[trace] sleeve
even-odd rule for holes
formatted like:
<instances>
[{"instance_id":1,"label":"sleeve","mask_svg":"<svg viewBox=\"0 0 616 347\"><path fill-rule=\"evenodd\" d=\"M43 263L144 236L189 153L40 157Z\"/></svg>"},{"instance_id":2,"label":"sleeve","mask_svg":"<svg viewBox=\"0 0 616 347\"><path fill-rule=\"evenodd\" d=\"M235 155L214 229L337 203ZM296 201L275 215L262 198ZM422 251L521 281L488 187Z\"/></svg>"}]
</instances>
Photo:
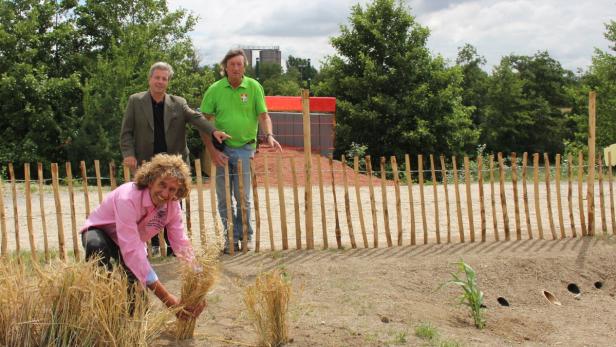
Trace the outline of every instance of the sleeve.
<instances>
[{"instance_id":1,"label":"sleeve","mask_svg":"<svg viewBox=\"0 0 616 347\"><path fill-rule=\"evenodd\" d=\"M123 158L130 156L135 156L134 128L135 116L135 107L134 96L129 97L129 98L122 122L121 128L120 139L120 146Z\"/></svg>"},{"instance_id":2,"label":"sleeve","mask_svg":"<svg viewBox=\"0 0 616 347\"><path fill-rule=\"evenodd\" d=\"M170 245L178 257L188 262L192 262L194 259L194 252L191 244L184 232L184 227L179 202L175 201L168 204L169 215L169 219L166 226L167 230L167 235L169 239Z\"/></svg>"},{"instance_id":3,"label":"sleeve","mask_svg":"<svg viewBox=\"0 0 616 347\"><path fill-rule=\"evenodd\" d=\"M200 108L200 111L205 114L216 115L217 110L216 109L213 94L214 94L212 86L210 86L206 91L203 98Z\"/></svg>"},{"instance_id":4,"label":"sleeve","mask_svg":"<svg viewBox=\"0 0 616 347\"><path fill-rule=\"evenodd\" d=\"M182 105L183 113L185 121L193 125L201 134L205 134L209 135L216 130L212 122L209 121L200 113L191 109L188 105L184 99Z\"/></svg>"},{"instance_id":5,"label":"sleeve","mask_svg":"<svg viewBox=\"0 0 616 347\"><path fill-rule=\"evenodd\" d=\"M124 262L128 268L145 287L148 274L153 270L147 258L147 254L145 249L144 244L139 235L136 218L139 214L138 207L134 205L133 200L118 198L114 204L114 209L116 229L118 244Z\"/></svg>"},{"instance_id":6,"label":"sleeve","mask_svg":"<svg viewBox=\"0 0 616 347\"><path fill-rule=\"evenodd\" d=\"M256 107L257 115L268 112L265 100L264 91L264 90L261 84L256 84L259 86L256 89L255 93Z\"/></svg>"}]
</instances>

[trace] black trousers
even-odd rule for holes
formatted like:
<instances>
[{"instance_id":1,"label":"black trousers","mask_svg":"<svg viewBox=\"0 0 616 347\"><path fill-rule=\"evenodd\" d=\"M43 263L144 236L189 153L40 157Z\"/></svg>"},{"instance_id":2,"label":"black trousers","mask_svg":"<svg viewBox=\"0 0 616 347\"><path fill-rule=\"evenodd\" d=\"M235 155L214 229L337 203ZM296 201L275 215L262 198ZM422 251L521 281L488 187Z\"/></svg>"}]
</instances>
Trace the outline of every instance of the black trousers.
<instances>
[{"instance_id":1,"label":"black trousers","mask_svg":"<svg viewBox=\"0 0 616 347\"><path fill-rule=\"evenodd\" d=\"M106 267L110 272L112 269L112 258L120 265L126 273L129 282L129 286L137 282L137 278L133 273L126 265L123 260L118 245L107 235L105 231L95 228L90 228L82 233L82 243L85 250L85 257L87 261L99 255L99 265Z\"/></svg>"}]
</instances>

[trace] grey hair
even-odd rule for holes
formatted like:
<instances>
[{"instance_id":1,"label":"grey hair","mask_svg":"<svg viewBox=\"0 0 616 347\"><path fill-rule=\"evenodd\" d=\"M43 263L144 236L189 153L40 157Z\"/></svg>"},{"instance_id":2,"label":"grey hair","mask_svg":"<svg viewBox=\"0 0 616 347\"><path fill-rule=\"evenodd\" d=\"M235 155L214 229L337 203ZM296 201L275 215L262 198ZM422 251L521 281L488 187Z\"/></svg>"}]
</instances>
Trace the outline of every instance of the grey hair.
<instances>
[{"instance_id":1,"label":"grey hair","mask_svg":"<svg viewBox=\"0 0 616 347\"><path fill-rule=\"evenodd\" d=\"M174 72L172 66L169 64L165 62L155 62L150 68L148 78L152 77L155 70L159 70L168 71L169 73L169 79L170 81L173 76Z\"/></svg>"},{"instance_id":2,"label":"grey hair","mask_svg":"<svg viewBox=\"0 0 616 347\"><path fill-rule=\"evenodd\" d=\"M247 66L248 62L247 63L247 58L243 49L239 48L235 48L237 49L230 49L220 63L221 73L223 76L227 76L226 69L227 62L232 58L240 55L243 56L244 60L244 66Z\"/></svg>"}]
</instances>

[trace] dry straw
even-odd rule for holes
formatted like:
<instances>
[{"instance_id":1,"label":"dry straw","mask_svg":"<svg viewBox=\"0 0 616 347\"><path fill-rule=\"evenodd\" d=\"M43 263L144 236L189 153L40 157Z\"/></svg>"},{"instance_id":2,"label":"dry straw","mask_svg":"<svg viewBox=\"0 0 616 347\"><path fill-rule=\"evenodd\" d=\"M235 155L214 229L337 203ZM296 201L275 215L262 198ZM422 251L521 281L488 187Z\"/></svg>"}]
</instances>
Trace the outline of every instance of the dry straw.
<instances>
[{"instance_id":1,"label":"dry straw","mask_svg":"<svg viewBox=\"0 0 616 347\"><path fill-rule=\"evenodd\" d=\"M244 297L244 301L247 307L249 315L257 331L260 346L280 346L288 341L288 324L287 319L288 305L291 295L291 287L284 273L277 269L270 272L261 274L257 277L255 285L247 288Z\"/></svg>"},{"instance_id":2,"label":"dry straw","mask_svg":"<svg viewBox=\"0 0 616 347\"><path fill-rule=\"evenodd\" d=\"M219 270L219 262L220 248L216 246L210 246L195 257L195 263L191 264L184 264L182 267L182 277L181 300L182 306L187 307L192 307L205 303L207 294L211 289L218 278ZM178 340L188 339L193 337L197 317L188 319L177 319L175 327L175 335Z\"/></svg>"},{"instance_id":3,"label":"dry straw","mask_svg":"<svg viewBox=\"0 0 616 347\"><path fill-rule=\"evenodd\" d=\"M35 272L29 272L7 261L0 261L0 284L4 292L0 302L0 344L14 346L145 346L151 343L162 333L165 323L174 313L168 310L154 312L148 304L145 292L139 287L129 287L126 277L120 269L110 273L93 262L68 263L56 262L41 268L34 266Z\"/></svg>"}]
</instances>

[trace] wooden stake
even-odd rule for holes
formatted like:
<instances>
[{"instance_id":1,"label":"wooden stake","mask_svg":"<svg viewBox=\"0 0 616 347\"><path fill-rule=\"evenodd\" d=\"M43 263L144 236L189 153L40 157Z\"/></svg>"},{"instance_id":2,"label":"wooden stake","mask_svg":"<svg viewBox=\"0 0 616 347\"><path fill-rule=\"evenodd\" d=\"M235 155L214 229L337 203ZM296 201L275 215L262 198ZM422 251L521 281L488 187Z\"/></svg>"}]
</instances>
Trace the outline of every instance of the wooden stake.
<instances>
[{"instance_id":1,"label":"wooden stake","mask_svg":"<svg viewBox=\"0 0 616 347\"><path fill-rule=\"evenodd\" d=\"M421 212L422 216L423 238L423 244L427 244L428 240L427 221L425 207L424 184L423 156L424 155L418 154L418 175L419 179L420 197Z\"/></svg>"},{"instance_id":2,"label":"wooden stake","mask_svg":"<svg viewBox=\"0 0 616 347\"><path fill-rule=\"evenodd\" d=\"M77 226L75 206L75 200L72 180L73 180L71 163L67 161L65 165L66 167L66 180L68 189L69 197L69 201L71 213L71 221L72 241L74 253L75 260L81 259L79 245L79 239L77 231Z\"/></svg>"},{"instance_id":3,"label":"wooden stake","mask_svg":"<svg viewBox=\"0 0 616 347\"><path fill-rule=\"evenodd\" d=\"M595 171L595 162L596 158L595 153L595 147L596 139L595 135L596 125L596 92L592 90L589 94L589 125L588 148L588 164L587 187L588 220L588 226L587 233L590 237L595 235L595 210L594 193Z\"/></svg>"},{"instance_id":4,"label":"wooden stake","mask_svg":"<svg viewBox=\"0 0 616 347\"><path fill-rule=\"evenodd\" d=\"M561 155L557 153L555 158L556 174L556 178L555 176L556 184L557 202L558 212L559 224L561 239L565 239L565 232L563 212L563 208L561 198Z\"/></svg>"},{"instance_id":5,"label":"wooden stake","mask_svg":"<svg viewBox=\"0 0 616 347\"><path fill-rule=\"evenodd\" d=\"M51 163L52 184L55 204L56 210L56 216L58 236L59 256L62 261L66 261L65 241L64 236L64 228L62 216L62 210L59 190L59 186L58 167L57 163Z\"/></svg>"},{"instance_id":6,"label":"wooden stake","mask_svg":"<svg viewBox=\"0 0 616 347\"><path fill-rule=\"evenodd\" d=\"M218 205L216 195L216 188L217 172L216 165L213 160L210 163L210 179L209 183L210 195L210 199L212 219L214 226L215 234L218 241L222 241L223 237L219 222L217 218Z\"/></svg>"},{"instance_id":7,"label":"wooden stake","mask_svg":"<svg viewBox=\"0 0 616 347\"><path fill-rule=\"evenodd\" d=\"M529 239L533 239L533 236L531 223L530 216L528 199L527 182L527 161L528 157L527 152L523 152L522 169L522 173L523 199L525 215L526 225L528 236Z\"/></svg>"},{"instance_id":8,"label":"wooden stake","mask_svg":"<svg viewBox=\"0 0 616 347\"><path fill-rule=\"evenodd\" d=\"M374 189L372 179L372 171L371 156L367 155L365 158L366 162L368 176L369 192L370 197L371 211L373 227L373 247L378 249L378 227L376 211L376 205L375 200ZM411 239L414 239L413 235Z\"/></svg>"},{"instance_id":9,"label":"wooden stake","mask_svg":"<svg viewBox=\"0 0 616 347\"><path fill-rule=\"evenodd\" d=\"M445 162L445 157L441 154L440 158L442 178L442 181L444 189L445 201L447 225L447 243L451 243L451 225L450 206L448 190L448 182L447 175L448 175Z\"/></svg>"},{"instance_id":10,"label":"wooden stake","mask_svg":"<svg viewBox=\"0 0 616 347\"><path fill-rule=\"evenodd\" d=\"M2 239L0 249L1 253L0 253L2 257L8 257L8 237L6 223L6 216L4 200L4 196L3 181L0 174L0 230Z\"/></svg>"},{"instance_id":11,"label":"wooden stake","mask_svg":"<svg viewBox=\"0 0 616 347\"><path fill-rule=\"evenodd\" d=\"M255 164L254 160L250 160L251 180L252 184L253 196L255 215L255 228L256 226L255 233L255 253L258 253L260 250L261 224L260 212L259 205L259 200L258 191L257 180Z\"/></svg>"},{"instance_id":12,"label":"wooden stake","mask_svg":"<svg viewBox=\"0 0 616 347\"><path fill-rule=\"evenodd\" d=\"M295 161L293 157L290 157L290 161L292 176L293 185L294 205L294 210L296 242L296 249L302 249L302 241L301 237L302 231L301 232L300 211L299 203L298 184L296 172Z\"/></svg>"},{"instance_id":13,"label":"wooden stake","mask_svg":"<svg viewBox=\"0 0 616 347\"><path fill-rule=\"evenodd\" d=\"M338 207L337 200L335 180L334 173L333 161L333 157L330 153L329 159L329 163L331 175L332 183L332 190L334 202L335 222L335 235L338 249L342 249L341 238L341 232L338 212L337 207Z\"/></svg>"},{"instance_id":14,"label":"wooden stake","mask_svg":"<svg viewBox=\"0 0 616 347\"><path fill-rule=\"evenodd\" d=\"M578 200L580 217L581 231L582 236L587 236L586 219L584 211L583 194L583 183L584 161L583 152L579 150L578 157Z\"/></svg>"},{"instance_id":15,"label":"wooden stake","mask_svg":"<svg viewBox=\"0 0 616 347\"><path fill-rule=\"evenodd\" d=\"M552 206L551 200L550 179L550 163L548 154L544 152L545 179L546 187L546 195L548 212L549 224L551 233L554 240L556 239L555 224L554 225Z\"/></svg>"},{"instance_id":16,"label":"wooden stake","mask_svg":"<svg viewBox=\"0 0 616 347\"><path fill-rule=\"evenodd\" d=\"M430 155L431 175L433 187L433 193L434 209L435 213L434 217L436 236L437 244L441 244L440 233L439 209L438 202L437 180L433 153Z\"/></svg>"},{"instance_id":17,"label":"wooden stake","mask_svg":"<svg viewBox=\"0 0 616 347\"><path fill-rule=\"evenodd\" d=\"M15 231L16 249L16 253L19 260L21 256L20 241L20 235L19 225L17 196L16 185L16 179L14 171L13 163L9 163L9 176L11 183L12 196L13 208L13 214Z\"/></svg>"},{"instance_id":18,"label":"wooden stake","mask_svg":"<svg viewBox=\"0 0 616 347\"><path fill-rule=\"evenodd\" d=\"M458 225L459 237L460 242L465 243L464 229L462 217L461 201L460 196L459 185L457 165L456 158L454 155L452 159L453 170L454 186L456 202L456 209Z\"/></svg>"},{"instance_id":19,"label":"wooden stake","mask_svg":"<svg viewBox=\"0 0 616 347\"><path fill-rule=\"evenodd\" d=\"M46 222L45 204L44 200L43 171L43 167L41 162L38 162L38 168L37 166L38 176L39 200L39 204L41 219L41 223L43 234L44 247L45 261L49 263L50 257L49 251L48 236ZM2 214L4 209L2 206ZM1 189L0 192L1 195Z\"/></svg>"},{"instance_id":20,"label":"wooden stake","mask_svg":"<svg viewBox=\"0 0 616 347\"><path fill-rule=\"evenodd\" d=\"M610 200L609 198L610 204L611 220L612 228L612 232L615 236L616 234L616 219L614 203L613 184L612 167L612 163L611 152L608 152L608 176L609 188Z\"/></svg>"},{"instance_id":21,"label":"wooden stake","mask_svg":"<svg viewBox=\"0 0 616 347\"><path fill-rule=\"evenodd\" d=\"M196 180L197 192L198 212L199 224L199 229L200 241L202 249L205 249L207 242L206 230L205 225L204 204L203 187L202 170L201 163L200 159L195 159L194 163L195 167ZM191 241L193 238L192 231L188 236Z\"/></svg>"},{"instance_id":22,"label":"wooden stake","mask_svg":"<svg viewBox=\"0 0 616 347\"><path fill-rule=\"evenodd\" d=\"M286 203L284 189L284 182L282 174L282 154L276 156L277 183L279 200L280 213L281 223L282 245L283 250L288 250L288 234L286 216Z\"/></svg>"},{"instance_id":23,"label":"wooden stake","mask_svg":"<svg viewBox=\"0 0 616 347\"><path fill-rule=\"evenodd\" d=\"M605 208L603 181L602 158L600 154L597 161L598 171L598 179L600 194L600 210L601 224L601 228L604 234L607 235L607 228Z\"/></svg>"},{"instance_id":24,"label":"wooden stake","mask_svg":"<svg viewBox=\"0 0 616 347\"><path fill-rule=\"evenodd\" d=\"M359 182L359 160L358 156L354 156L354 182L358 212L359 217L363 243L364 244L364 248L368 248L368 243L365 225L365 222L363 214L363 206L361 198Z\"/></svg>"},{"instance_id":25,"label":"wooden stake","mask_svg":"<svg viewBox=\"0 0 616 347\"><path fill-rule=\"evenodd\" d=\"M239 209L241 213L242 231L242 241L241 248L243 253L246 254L248 250L248 224L249 222L247 218L247 208L251 208L247 204L244 193L245 193L244 180L244 171L242 159L238 159L237 164L238 172L239 192L240 198L239 205Z\"/></svg>"},{"instance_id":26,"label":"wooden stake","mask_svg":"<svg viewBox=\"0 0 616 347\"><path fill-rule=\"evenodd\" d=\"M573 188L572 190L573 180L573 157L570 152L568 155L568 160L567 164L568 168L568 202L569 216L571 225L572 237L576 237L577 235L574 219L573 206L572 194Z\"/></svg>"},{"instance_id":27,"label":"wooden stake","mask_svg":"<svg viewBox=\"0 0 616 347\"><path fill-rule=\"evenodd\" d=\"M470 164L469 159L466 155L464 158L465 178L466 188L467 208L469 227L469 234L471 242L475 242L475 234L473 217L473 213L471 191L471 183Z\"/></svg>"},{"instance_id":28,"label":"wooden stake","mask_svg":"<svg viewBox=\"0 0 616 347\"><path fill-rule=\"evenodd\" d=\"M511 154L512 184L513 188L514 206L514 214L516 233L516 240L521 240L521 222L519 205L518 190L517 184L518 180L517 167L517 155L514 151Z\"/></svg>"},{"instance_id":29,"label":"wooden stake","mask_svg":"<svg viewBox=\"0 0 616 347\"><path fill-rule=\"evenodd\" d=\"M103 196L102 191L101 173L100 168L100 164L99 160L94 160L95 167L95 171L97 186L99 202L99 204L102 203Z\"/></svg>"},{"instance_id":30,"label":"wooden stake","mask_svg":"<svg viewBox=\"0 0 616 347\"><path fill-rule=\"evenodd\" d=\"M353 227L351 213L350 204L350 200L348 188L348 182L346 170L347 166L345 157L346 156L342 155L341 159L343 171L344 193L345 210L346 214L348 229L350 239L352 248L357 248L355 240Z\"/></svg>"},{"instance_id":31,"label":"wooden stake","mask_svg":"<svg viewBox=\"0 0 616 347\"><path fill-rule=\"evenodd\" d=\"M493 226L495 241L499 241L499 236L497 219L496 204L495 194L494 179L494 154L490 154L489 164L490 178L491 204L492 218Z\"/></svg>"},{"instance_id":32,"label":"wooden stake","mask_svg":"<svg viewBox=\"0 0 616 347\"><path fill-rule=\"evenodd\" d=\"M403 238L401 208L400 185L400 182L397 161L395 156L390 156L390 162L392 166L392 171L394 180L394 184L396 201L396 209L397 231L397 242L398 246L402 246L403 243L402 236Z\"/></svg>"},{"instance_id":33,"label":"wooden stake","mask_svg":"<svg viewBox=\"0 0 616 347\"><path fill-rule=\"evenodd\" d=\"M323 240L323 249L328 249L328 236L327 231L326 214L324 198L323 178L322 172L321 157L319 156L317 163L317 170L319 186L320 205L321 215L322 236ZM365 230L364 233L365 235Z\"/></svg>"},{"instance_id":34,"label":"wooden stake","mask_svg":"<svg viewBox=\"0 0 616 347\"><path fill-rule=\"evenodd\" d=\"M409 202L410 218L409 223L411 227L410 230L410 235L411 245L416 245L415 222L415 218L413 196L413 190L412 185L413 181L411 171L411 165L410 158L409 154L405 154L405 160L407 183Z\"/></svg>"},{"instance_id":35,"label":"wooden stake","mask_svg":"<svg viewBox=\"0 0 616 347\"><path fill-rule=\"evenodd\" d=\"M109 164L110 185L110 189L113 191L117 186L116 177L116 171L115 162L113 161L112 160Z\"/></svg>"},{"instance_id":36,"label":"wooden stake","mask_svg":"<svg viewBox=\"0 0 616 347\"><path fill-rule=\"evenodd\" d=\"M383 216L385 231L386 238L388 247L392 247L393 244L392 241L389 222L389 216L387 200L386 176L385 165L386 161L385 157L380 157L381 181L381 189L383 212Z\"/></svg>"},{"instance_id":37,"label":"wooden stake","mask_svg":"<svg viewBox=\"0 0 616 347\"><path fill-rule=\"evenodd\" d=\"M505 188L504 183L505 185L505 176L504 163L502 155L502 152L498 152L497 156L499 165L499 172L500 192L500 196L502 211L504 228L505 236L505 240L508 241L510 240L510 230L508 212L506 200Z\"/></svg>"},{"instance_id":38,"label":"wooden stake","mask_svg":"<svg viewBox=\"0 0 616 347\"><path fill-rule=\"evenodd\" d=\"M484 199L483 176L482 168L483 162L483 157L478 154L477 161L478 180L479 194L480 209L481 229L481 242L486 242L487 231L486 228L486 223L485 208Z\"/></svg>"},{"instance_id":39,"label":"wooden stake","mask_svg":"<svg viewBox=\"0 0 616 347\"><path fill-rule=\"evenodd\" d=\"M123 164L123 171L124 183L130 182L131 180L131 174L130 170L127 165Z\"/></svg>"},{"instance_id":40,"label":"wooden stake","mask_svg":"<svg viewBox=\"0 0 616 347\"><path fill-rule=\"evenodd\" d=\"M539 239L544 239L543 232L540 204L539 195L539 187L538 183L539 179L539 156L538 152L533 154L534 178L534 191L535 209L537 224L538 229Z\"/></svg>"},{"instance_id":41,"label":"wooden stake","mask_svg":"<svg viewBox=\"0 0 616 347\"><path fill-rule=\"evenodd\" d=\"M231 195L232 193L230 187L230 175L228 162L225 162L224 169L225 193L225 199L227 215L227 234L229 254L233 256L235 251L234 229L234 225L231 202Z\"/></svg>"},{"instance_id":42,"label":"wooden stake","mask_svg":"<svg viewBox=\"0 0 616 347\"><path fill-rule=\"evenodd\" d=\"M80 164L82 179L82 183L84 195L84 201L85 207L86 217L88 217L90 213L90 202L88 188L88 182L86 166L85 161L81 161Z\"/></svg>"},{"instance_id":43,"label":"wooden stake","mask_svg":"<svg viewBox=\"0 0 616 347\"><path fill-rule=\"evenodd\" d=\"M307 249L314 249L313 218L312 184L312 159L311 155L312 151L311 146L311 136L310 103L309 89L302 89L302 104L303 126L304 144L305 180L305 215L306 245Z\"/></svg>"},{"instance_id":44,"label":"wooden stake","mask_svg":"<svg viewBox=\"0 0 616 347\"><path fill-rule=\"evenodd\" d=\"M37 262L36 246L34 237L34 233L32 219L31 191L30 182L30 164L25 162L24 167L25 189L26 212L27 218L27 224L31 254L31 258L33 262Z\"/></svg>"}]
</instances>

